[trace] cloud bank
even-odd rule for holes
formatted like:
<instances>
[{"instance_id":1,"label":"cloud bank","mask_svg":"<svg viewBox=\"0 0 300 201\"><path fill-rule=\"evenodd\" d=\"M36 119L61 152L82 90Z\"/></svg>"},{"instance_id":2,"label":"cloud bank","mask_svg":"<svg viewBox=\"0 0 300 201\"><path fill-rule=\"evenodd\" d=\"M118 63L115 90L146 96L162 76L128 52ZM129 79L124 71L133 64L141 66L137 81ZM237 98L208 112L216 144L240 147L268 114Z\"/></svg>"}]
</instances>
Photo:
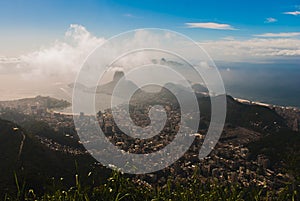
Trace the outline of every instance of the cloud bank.
<instances>
[{"instance_id":1,"label":"cloud bank","mask_svg":"<svg viewBox=\"0 0 300 201\"><path fill-rule=\"evenodd\" d=\"M291 12L285 12L282 14L292 15L296 16L300 15L300 11L293 11Z\"/></svg>"},{"instance_id":2,"label":"cloud bank","mask_svg":"<svg viewBox=\"0 0 300 201\"><path fill-rule=\"evenodd\" d=\"M277 19L270 17L268 18L266 18L265 23L273 23L279 21Z\"/></svg>"},{"instance_id":3,"label":"cloud bank","mask_svg":"<svg viewBox=\"0 0 300 201\"><path fill-rule=\"evenodd\" d=\"M15 73L21 73L25 78L32 79L34 76L34 79L42 79L52 77L56 79L67 79L73 77L76 73L87 56L92 50L105 41L105 38L98 38L94 36L89 32L82 25L71 24L68 30L66 31L65 36L63 41L55 41L51 46L46 48L42 48L36 51L26 54L22 55L17 58L6 58L4 57L0 58L1 73L5 73L9 66L11 71L15 71Z\"/></svg>"},{"instance_id":4,"label":"cloud bank","mask_svg":"<svg viewBox=\"0 0 300 201\"><path fill-rule=\"evenodd\" d=\"M97 37L93 35L83 26L75 24L71 24L65 35L64 40L59 40L55 42L49 47L40 49L36 51L14 58L0 57L0 75L9 74L18 74L29 79L41 80L52 79L56 81L73 82L78 71L86 58L91 51L101 44L106 41L103 37ZM210 55L214 59L224 61L255 62L266 59L271 60L275 58L290 57L299 57L300 55L300 32L286 32L282 33L265 33L256 35L252 38L247 40L239 40L232 37L228 37L220 40L200 42L199 43ZM118 44L118 46L124 46L128 45L133 48L135 44L142 44L147 46L147 43L151 44L160 41L156 35L144 30L137 31L132 40L126 42L128 44ZM197 28L202 27L218 29L234 29L230 25L211 23L189 23L188 26ZM130 57L122 59L123 64L119 63L120 66L125 63L133 66L136 62L140 63L144 60L147 62L154 58L146 58L142 51L141 53L135 55L134 58ZM166 38L171 37L166 34ZM192 56L197 57L197 55Z\"/></svg>"},{"instance_id":5,"label":"cloud bank","mask_svg":"<svg viewBox=\"0 0 300 201\"><path fill-rule=\"evenodd\" d=\"M300 32L285 32L281 33L267 33L255 35L253 36L260 37L293 37L300 36Z\"/></svg>"},{"instance_id":6,"label":"cloud bank","mask_svg":"<svg viewBox=\"0 0 300 201\"><path fill-rule=\"evenodd\" d=\"M296 57L300 59L300 40L296 38L252 38L254 39L242 40L230 40L210 41L206 41L199 44L211 55L213 59L222 61L233 62L260 62L268 60L269 61L280 58L280 59L285 58Z\"/></svg>"},{"instance_id":7,"label":"cloud bank","mask_svg":"<svg viewBox=\"0 0 300 201\"><path fill-rule=\"evenodd\" d=\"M226 30L236 30L235 28L228 24L223 24L211 22L206 22L208 23L186 23L184 24L188 27L186 28L202 28L209 29Z\"/></svg>"}]
</instances>

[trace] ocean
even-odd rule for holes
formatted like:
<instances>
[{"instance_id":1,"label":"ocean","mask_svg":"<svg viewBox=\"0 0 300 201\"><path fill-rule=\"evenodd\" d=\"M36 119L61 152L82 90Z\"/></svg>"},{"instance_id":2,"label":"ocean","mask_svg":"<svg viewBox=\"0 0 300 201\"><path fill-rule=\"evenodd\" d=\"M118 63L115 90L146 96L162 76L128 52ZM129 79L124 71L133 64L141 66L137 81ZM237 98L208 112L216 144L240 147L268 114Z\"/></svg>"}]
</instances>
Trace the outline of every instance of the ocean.
<instances>
[{"instance_id":1,"label":"ocean","mask_svg":"<svg viewBox=\"0 0 300 201\"><path fill-rule=\"evenodd\" d=\"M281 63L277 64L269 63L264 64L231 64L223 66L219 66L220 72L222 76L227 94L228 94L236 98L240 98L255 101L276 105L297 107L300 108L300 64L287 64Z\"/></svg>"}]
</instances>

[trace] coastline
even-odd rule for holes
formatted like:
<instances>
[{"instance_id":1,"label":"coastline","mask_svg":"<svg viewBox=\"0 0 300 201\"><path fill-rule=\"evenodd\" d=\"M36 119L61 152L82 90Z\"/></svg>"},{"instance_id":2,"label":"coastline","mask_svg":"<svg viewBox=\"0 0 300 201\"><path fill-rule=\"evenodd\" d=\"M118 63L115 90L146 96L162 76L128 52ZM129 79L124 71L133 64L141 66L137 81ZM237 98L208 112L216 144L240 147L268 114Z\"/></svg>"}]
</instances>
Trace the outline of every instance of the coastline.
<instances>
[{"instance_id":1,"label":"coastline","mask_svg":"<svg viewBox=\"0 0 300 201\"><path fill-rule=\"evenodd\" d=\"M244 104L255 105L263 106L268 107L272 109L273 108L278 108L285 109L289 110L300 111L300 108L292 106L286 106L278 105L267 103L256 101L249 100L247 99L237 98L233 97L234 100Z\"/></svg>"},{"instance_id":2,"label":"coastline","mask_svg":"<svg viewBox=\"0 0 300 201\"><path fill-rule=\"evenodd\" d=\"M257 105L270 108L271 109L277 108L291 111L300 112L300 108L295 106L288 106L280 105L269 103L257 101L255 101L243 98L237 97L233 97L232 95L232 98L236 101L244 104L253 105ZM47 95L38 95L34 96L32 95L30 96L18 97L18 98L16 97L5 99L0 98L0 103L3 102L17 101L18 100L35 98L38 96L52 97L57 99L57 98L68 101L67 99L55 96ZM59 113L67 115L73 115L72 108L72 106L70 106L66 108L56 109L52 109L52 112Z\"/></svg>"}]
</instances>

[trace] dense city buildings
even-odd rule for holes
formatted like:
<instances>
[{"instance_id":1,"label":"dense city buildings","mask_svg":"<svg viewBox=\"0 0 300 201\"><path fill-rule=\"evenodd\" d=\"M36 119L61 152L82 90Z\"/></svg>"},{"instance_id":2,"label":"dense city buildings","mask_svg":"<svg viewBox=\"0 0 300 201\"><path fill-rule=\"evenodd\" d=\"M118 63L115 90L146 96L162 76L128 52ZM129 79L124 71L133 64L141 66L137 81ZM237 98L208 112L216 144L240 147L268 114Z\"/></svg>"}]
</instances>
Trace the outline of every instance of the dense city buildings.
<instances>
[{"instance_id":1,"label":"dense city buildings","mask_svg":"<svg viewBox=\"0 0 300 201\"><path fill-rule=\"evenodd\" d=\"M227 123L218 144L210 154L210 155L202 159L198 158L199 151L204 140L208 128L204 126L200 127L196 133L185 133L188 135L195 137L193 144L180 160L168 167L158 172L149 174L135 176L135 178L150 184L164 184L168 178L172 178L176 180L187 180L196 172L203 178L203 182L216 179L221 182L230 183L238 183L245 186L257 185L272 189L278 189L292 178L280 168L274 166L266 155L261 154L254 158L250 158L250 152L247 146L248 142L254 142L262 137L262 133L251 129L232 125ZM73 115L53 111L46 107L32 104L24 106L16 105L10 105L9 110L13 109L23 113L39 121L45 122L56 132L60 133L62 138L70 139L77 142L77 145L71 144L66 145L48 136L36 136L39 141L53 151L61 152L73 155L79 155L90 154L80 145L84 145L88 147L96 141L98 133L89 133L91 130L86 130L88 137L83 139L79 139L76 133L77 129L84 129L92 123L96 121L108 140L120 149L126 152L138 154L145 154L155 152L162 149L167 145L171 143L179 129L181 116L179 108L171 102L166 102L163 109L167 112L167 120L165 125L159 134L147 139L134 138L125 134L131 129L128 124L127 130L122 130L116 124L111 110L99 111L96 117L82 113L75 115L79 120L81 127L76 129L73 120ZM149 117L149 104L144 104L131 106L131 118L135 124L144 128L151 123ZM299 116L299 111L288 108L276 107L275 109L283 116L297 119ZM101 156L105 156L107 150L96 149L90 150L93 155ZM124 107L120 106L113 111L120 115L124 114ZM250 124L255 128L260 126L263 122L254 121ZM7 110L8 105L2 105L1 115ZM126 117L119 116L119 119L124 119L125 129L126 129ZM295 127L295 123L290 125Z\"/></svg>"}]
</instances>

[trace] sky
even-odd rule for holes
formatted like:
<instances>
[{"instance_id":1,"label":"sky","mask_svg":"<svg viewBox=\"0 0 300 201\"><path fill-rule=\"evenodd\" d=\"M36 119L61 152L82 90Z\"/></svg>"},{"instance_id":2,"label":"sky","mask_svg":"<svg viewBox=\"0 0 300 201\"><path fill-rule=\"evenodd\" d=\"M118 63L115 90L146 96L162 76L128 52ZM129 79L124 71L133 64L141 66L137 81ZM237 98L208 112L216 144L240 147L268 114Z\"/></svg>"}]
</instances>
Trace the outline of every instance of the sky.
<instances>
[{"instance_id":1,"label":"sky","mask_svg":"<svg viewBox=\"0 0 300 201\"><path fill-rule=\"evenodd\" d=\"M70 82L74 77L67 79L66 74L76 74L81 64L87 56L95 47L117 34L134 29L149 28L158 28L167 29L181 33L189 37L205 49L215 61L222 64L227 63L299 63L300 59L300 0L295 0L251 1L229 0L225 1L215 0L204 1L154 0L81 0L0 0L0 7L0 79L6 83L12 80L21 80L10 85L21 88L35 86L42 80L50 80L55 83Z\"/></svg>"},{"instance_id":2,"label":"sky","mask_svg":"<svg viewBox=\"0 0 300 201\"><path fill-rule=\"evenodd\" d=\"M293 36L299 36L300 28L299 24L300 16L300 1L289 0L287 1L261 1L255 0L246 2L235 0L221 1L217 0L201 1L195 1L187 0L183 1L175 0L166 0L162 1L152 0L127 0L108 1L102 0L89 0L85 1L75 0L46 0L42 1L36 0L1 0L0 5L0 23L2 27L1 32L0 45L0 55L6 55L17 56L21 53L25 53L30 50L35 50L41 46L45 46L57 39L61 39L70 24L78 24L84 26L92 33L97 36L108 38L119 33L133 29L150 27L153 28L163 28L173 30L185 34L195 40L216 40L227 38L247 39L267 33L275 33L273 34L299 32Z\"/></svg>"}]
</instances>

